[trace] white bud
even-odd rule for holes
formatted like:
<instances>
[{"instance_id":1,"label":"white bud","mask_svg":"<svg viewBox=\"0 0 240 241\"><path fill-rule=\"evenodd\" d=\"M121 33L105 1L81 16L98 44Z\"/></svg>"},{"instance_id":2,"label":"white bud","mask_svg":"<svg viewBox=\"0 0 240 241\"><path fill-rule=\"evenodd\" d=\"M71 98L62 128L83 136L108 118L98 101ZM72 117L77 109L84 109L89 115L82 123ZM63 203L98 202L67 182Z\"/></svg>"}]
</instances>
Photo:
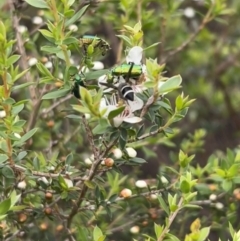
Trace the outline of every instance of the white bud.
<instances>
[{"instance_id":1,"label":"white bud","mask_svg":"<svg viewBox=\"0 0 240 241\"><path fill-rule=\"evenodd\" d=\"M23 25L19 25L17 28L17 30L19 33L23 33L28 31L27 27Z\"/></svg>"},{"instance_id":2,"label":"white bud","mask_svg":"<svg viewBox=\"0 0 240 241\"><path fill-rule=\"evenodd\" d=\"M91 166L92 164L92 160L90 158L86 158L84 161L86 165Z\"/></svg>"},{"instance_id":3,"label":"white bud","mask_svg":"<svg viewBox=\"0 0 240 241\"><path fill-rule=\"evenodd\" d=\"M59 79L63 79L63 73L59 72L58 75Z\"/></svg>"},{"instance_id":4,"label":"white bud","mask_svg":"<svg viewBox=\"0 0 240 241\"><path fill-rule=\"evenodd\" d=\"M54 171L55 169L54 165L53 167L52 165L49 169L49 170Z\"/></svg>"},{"instance_id":5,"label":"white bud","mask_svg":"<svg viewBox=\"0 0 240 241\"><path fill-rule=\"evenodd\" d=\"M76 32L78 30L78 26L74 24L72 24L69 26L69 30L73 32Z\"/></svg>"},{"instance_id":6,"label":"white bud","mask_svg":"<svg viewBox=\"0 0 240 241\"><path fill-rule=\"evenodd\" d=\"M64 179L64 180L68 187L69 188L73 187L73 183L72 180L65 178Z\"/></svg>"},{"instance_id":7,"label":"white bud","mask_svg":"<svg viewBox=\"0 0 240 241\"><path fill-rule=\"evenodd\" d=\"M164 184L168 184L170 182L163 176L161 176L161 182Z\"/></svg>"},{"instance_id":8,"label":"white bud","mask_svg":"<svg viewBox=\"0 0 240 241\"><path fill-rule=\"evenodd\" d=\"M143 180L139 180L135 182L136 187L141 188L146 188L147 187L147 183Z\"/></svg>"},{"instance_id":9,"label":"white bud","mask_svg":"<svg viewBox=\"0 0 240 241\"><path fill-rule=\"evenodd\" d=\"M6 117L6 113L3 109L1 112L0 110L0 118L2 118Z\"/></svg>"},{"instance_id":10,"label":"white bud","mask_svg":"<svg viewBox=\"0 0 240 241\"><path fill-rule=\"evenodd\" d=\"M75 62L73 58L70 58L70 62L73 66L75 63Z\"/></svg>"},{"instance_id":11,"label":"white bud","mask_svg":"<svg viewBox=\"0 0 240 241\"><path fill-rule=\"evenodd\" d=\"M126 149L128 156L133 158L137 156L137 154L136 150L131 147L127 147Z\"/></svg>"},{"instance_id":12,"label":"white bud","mask_svg":"<svg viewBox=\"0 0 240 241\"><path fill-rule=\"evenodd\" d=\"M120 192L120 197L127 198L128 198L132 195L132 191L129 189L126 188L124 189Z\"/></svg>"},{"instance_id":13,"label":"white bud","mask_svg":"<svg viewBox=\"0 0 240 241\"><path fill-rule=\"evenodd\" d=\"M45 67L49 69L51 69L53 65L52 62L49 61L45 63Z\"/></svg>"},{"instance_id":14,"label":"white bud","mask_svg":"<svg viewBox=\"0 0 240 241\"><path fill-rule=\"evenodd\" d=\"M187 7L184 11L184 13L185 17L189 18L193 18L195 15L195 10L193 8L189 7Z\"/></svg>"},{"instance_id":15,"label":"white bud","mask_svg":"<svg viewBox=\"0 0 240 241\"><path fill-rule=\"evenodd\" d=\"M140 227L138 226L134 226L130 228L130 232L133 234L135 234L139 233L140 229Z\"/></svg>"},{"instance_id":16,"label":"white bud","mask_svg":"<svg viewBox=\"0 0 240 241\"><path fill-rule=\"evenodd\" d=\"M101 160L101 165L105 166L105 160L103 160L102 162Z\"/></svg>"},{"instance_id":17,"label":"white bud","mask_svg":"<svg viewBox=\"0 0 240 241\"><path fill-rule=\"evenodd\" d=\"M28 65L30 66L33 66L37 64L38 60L37 59L33 57L34 58L30 58L28 61Z\"/></svg>"},{"instance_id":18,"label":"white bud","mask_svg":"<svg viewBox=\"0 0 240 241\"><path fill-rule=\"evenodd\" d=\"M27 185L25 181L24 180L20 182L17 184L17 187L22 190L25 190L26 186Z\"/></svg>"},{"instance_id":19,"label":"white bud","mask_svg":"<svg viewBox=\"0 0 240 241\"><path fill-rule=\"evenodd\" d=\"M21 135L17 134L19 133L14 133L14 136L19 139L21 138Z\"/></svg>"},{"instance_id":20,"label":"white bud","mask_svg":"<svg viewBox=\"0 0 240 241\"><path fill-rule=\"evenodd\" d=\"M209 200L214 201L218 200L217 199L217 195L216 194L212 194L209 196Z\"/></svg>"},{"instance_id":21,"label":"white bud","mask_svg":"<svg viewBox=\"0 0 240 241\"><path fill-rule=\"evenodd\" d=\"M43 23L43 21L42 17L38 16L35 16L32 20L33 24L34 24L38 25Z\"/></svg>"},{"instance_id":22,"label":"white bud","mask_svg":"<svg viewBox=\"0 0 240 241\"><path fill-rule=\"evenodd\" d=\"M215 206L218 210L222 210L224 207L223 203L219 202L218 201L215 205Z\"/></svg>"},{"instance_id":23,"label":"white bud","mask_svg":"<svg viewBox=\"0 0 240 241\"><path fill-rule=\"evenodd\" d=\"M122 157L122 151L118 148L117 148L112 151L115 158L118 159Z\"/></svg>"},{"instance_id":24,"label":"white bud","mask_svg":"<svg viewBox=\"0 0 240 241\"><path fill-rule=\"evenodd\" d=\"M100 70L104 69L104 64L102 62L98 61L94 61L93 64L95 65L91 68L94 70Z\"/></svg>"},{"instance_id":25,"label":"white bud","mask_svg":"<svg viewBox=\"0 0 240 241\"><path fill-rule=\"evenodd\" d=\"M85 117L87 120L91 118L91 116L88 112L87 114L86 112Z\"/></svg>"},{"instance_id":26,"label":"white bud","mask_svg":"<svg viewBox=\"0 0 240 241\"><path fill-rule=\"evenodd\" d=\"M150 199L155 200L159 197L158 196L157 194L151 194L150 197Z\"/></svg>"}]
</instances>

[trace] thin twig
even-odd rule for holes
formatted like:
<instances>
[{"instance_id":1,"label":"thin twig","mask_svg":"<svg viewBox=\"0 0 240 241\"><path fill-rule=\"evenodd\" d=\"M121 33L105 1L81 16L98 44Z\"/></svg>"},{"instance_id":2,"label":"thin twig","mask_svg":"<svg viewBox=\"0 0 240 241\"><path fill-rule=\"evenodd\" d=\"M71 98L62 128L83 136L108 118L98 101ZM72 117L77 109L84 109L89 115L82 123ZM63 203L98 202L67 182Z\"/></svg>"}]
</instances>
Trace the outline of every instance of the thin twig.
<instances>
[{"instance_id":1,"label":"thin twig","mask_svg":"<svg viewBox=\"0 0 240 241\"><path fill-rule=\"evenodd\" d=\"M161 234L157 240L158 241L162 241L165 237L165 236L169 231L169 229L172 223L176 217L178 213L181 209L183 202L183 198L181 198L177 206L178 206L177 210L171 213L168 219L168 222L165 227Z\"/></svg>"},{"instance_id":2,"label":"thin twig","mask_svg":"<svg viewBox=\"0 0 240 241\"><path fill-rule=\"evenodd\" d=\"M209 22L214 18L211 15L214 7L215 5L215 1L212 1L212 4L204 18L199 26L195 32L189 36L189 38L178 47L174 49L175 50L169 52L165 58L164 57L160 63L161 64L165 63L170 57L172 57L187 47L197 36L200 32L205 26L208 22Z\"/></svg>"}]
</instances>

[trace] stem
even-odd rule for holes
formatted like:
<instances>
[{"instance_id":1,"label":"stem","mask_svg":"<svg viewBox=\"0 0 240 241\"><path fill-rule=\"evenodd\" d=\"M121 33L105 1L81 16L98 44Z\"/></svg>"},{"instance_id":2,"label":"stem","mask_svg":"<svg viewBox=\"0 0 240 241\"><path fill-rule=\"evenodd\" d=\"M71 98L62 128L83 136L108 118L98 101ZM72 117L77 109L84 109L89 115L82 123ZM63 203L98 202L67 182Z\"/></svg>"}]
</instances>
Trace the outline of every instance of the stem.
<instances>
[{"instance_id":1,"label":"stem","mask_svg":"<svg viewBox=\"0 0 240 241\"><path fill-rule=\"evenodd\" d=\"M172 223L176 217L182 206L183 202L183 198L181 198L178 204L178 209L170 214L168 222L165 227L161 234L157 240L158 241L162 241L167 233L169 232L169 229Z\"/></svg>"}]
</instances>

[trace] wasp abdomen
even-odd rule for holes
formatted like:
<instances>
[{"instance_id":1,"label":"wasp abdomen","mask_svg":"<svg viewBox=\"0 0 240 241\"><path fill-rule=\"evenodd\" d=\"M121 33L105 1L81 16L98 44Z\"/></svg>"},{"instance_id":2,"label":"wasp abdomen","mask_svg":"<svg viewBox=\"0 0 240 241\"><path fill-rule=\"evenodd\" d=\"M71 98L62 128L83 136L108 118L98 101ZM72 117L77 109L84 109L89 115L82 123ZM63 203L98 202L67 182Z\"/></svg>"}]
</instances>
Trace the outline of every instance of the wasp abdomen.
<instances>
[{"instance_id":1,"label":"wasp abdomen","mask_svg":"<svg viewBox=\"0 0 240 241\"><path fill-rule=\"evenodd\" d=\"M127 85L123 85L125 86L122 86L120 90L123 97L125 99L132 101L134 101L134 92L131 86Z\"/></svg>"}]
</instances>

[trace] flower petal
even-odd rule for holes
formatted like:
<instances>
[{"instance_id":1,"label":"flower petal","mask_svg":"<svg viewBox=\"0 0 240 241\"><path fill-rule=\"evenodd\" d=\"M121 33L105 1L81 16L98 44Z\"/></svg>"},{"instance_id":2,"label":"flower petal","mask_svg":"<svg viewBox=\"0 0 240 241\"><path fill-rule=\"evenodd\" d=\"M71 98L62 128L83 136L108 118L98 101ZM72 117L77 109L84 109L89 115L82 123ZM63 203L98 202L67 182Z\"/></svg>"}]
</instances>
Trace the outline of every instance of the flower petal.
<instances>
[{"instance_id":1,"label":"flower petal","mask_svg":"<svg viewBox=\"0 0 240 241\"><path fill-rule=\"evenodd\" d=\"M144 102L139 98L135 95L135 100L133 101L128 101L128 102L130 109L131 112L135 112L137 110L143 109L142 108L144 104Z\"/></svg>"},{"instance_id":2,"label":"flower petal","mask_svg":"<svg viewBox=\"0 0 240 241\"><path fill-rule=\"evenodd\" d=\"M118 116L114 118L113 119L113 125L114 127L118 127L122 124L123 120L123 118L119 116Z\"/></svg>"},{"instance_id":3,"label":"flower petal","mask_svg":"<svg viewBox=\"0 0 240 241\"><path fill-rule=\"evenodd\" d=\"M133 63L137 65L141 65L143 50L140 46L134 46L134 47L130 49L126 58L127 63Z\"/></svg>"},{"instance_id":4,"label":"flower petal","mask_svg":"<svg viewBox=\"0 0 240 241\"><path fill-rule=\"evenodd\" d=\"M127 118L127 117L123 119L123 121L129 123L133 123L131 124L137 123L142 121L143 120L139 117L134 116L134 117Z\"/></svg>"}]
</instances>

